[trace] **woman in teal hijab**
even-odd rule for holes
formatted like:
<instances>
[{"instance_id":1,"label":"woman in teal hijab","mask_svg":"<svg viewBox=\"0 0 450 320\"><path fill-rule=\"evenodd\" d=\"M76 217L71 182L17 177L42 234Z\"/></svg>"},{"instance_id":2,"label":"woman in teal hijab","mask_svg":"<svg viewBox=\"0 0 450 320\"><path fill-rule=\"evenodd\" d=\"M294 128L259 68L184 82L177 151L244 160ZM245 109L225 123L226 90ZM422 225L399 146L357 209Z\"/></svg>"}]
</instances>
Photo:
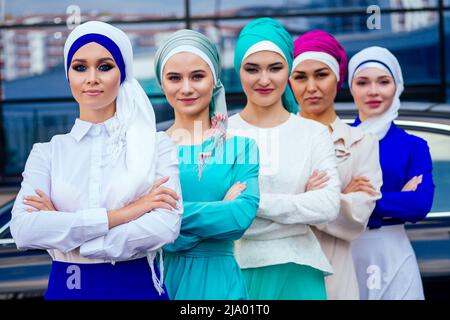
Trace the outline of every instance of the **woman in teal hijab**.
<instances>
[{"instance_id":1,"label":"woman in teal hijab","mask_svg":"<svg viewBox=\"0 0 450 320\"><path fill-rule=\"evenodd\" d=\"M206 36L191 30L180 30L171 35L158 50L155 57L155 68L157 80L175 114L174 124L166 132L177 145L184 211L180 235L174 243L164 247L165 284L170 298L179 300L192 299L247 299L247 292L242 274L234 256L234 240L238 240L252 222L256 214L259 201L259 188L258 183L259 165L258 150L253 140L243 137L227 135L227 112L224 89L220 81L220 58L215 46Z\"/></svg>"},{"instance_id":2,"label":"woman in teal hijab","mask_svg":"<svg viewBox=\"0 0 450 320\"><path fill-rule=\"evenodd\" d=\"M332 272L330 265L311 229L310 225L328 222L336 218L339 210L339 178L337 172L333 144L328 130L325 126L298 116L298 108L288 82L293 62L293 41L290 35L279 22L270 18L260 18L249 23L242 30L236 44L234 66L240 78L247 102L243 110L229 119L229 131L239 133L255 140L260 150L260 203L257 215L251 226L236 244L235 255L244 275L249 293L249 299L255 300L266 299L276 300L299 299L326 299L324 276ZM320 190L315 188L316 178L322 176L322 171L327 173L329 180Z\"/></svg>"},{"instance_id":3,"label":"woman in teal hijab","mask_svg":"<svg viewBox=\"0 0 450 320\"><path fill-rule=\"evenodd\" d=\"M259 18L248 23L243 29L239 35L235 49L234 64L235 70L239 75L242 62L244 59L253 53L266 50L277 52L284 58L288 65L289 70L292 70L293 56L293 50L294 50L292 37L278 21L270 18ZM286 87L282 97L283 106L289 113L298 113L298 106L292 91L286 79Z\"/></svg>"}]
</instances>

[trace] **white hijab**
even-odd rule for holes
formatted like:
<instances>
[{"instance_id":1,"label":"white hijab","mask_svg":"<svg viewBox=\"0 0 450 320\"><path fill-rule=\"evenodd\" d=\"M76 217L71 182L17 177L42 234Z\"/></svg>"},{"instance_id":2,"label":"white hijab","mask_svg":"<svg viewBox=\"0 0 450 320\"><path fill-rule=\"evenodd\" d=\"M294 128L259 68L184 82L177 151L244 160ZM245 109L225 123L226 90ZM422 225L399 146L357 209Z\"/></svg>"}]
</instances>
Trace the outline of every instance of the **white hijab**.
<instances>
[{"instance_id":1,"label":"white hijab","mask_svg":"<svg viewBox=\"0 0 450 320\"><path fill-rule=\"evenodd\" d=\"M368 68L376 68L384 71L390 74L394 79L396 86L396 90L392 104L383 114L369 118L362 122L359 126L363 131L373 133L380 140L384 138L390 127L393 120L398 117L398 111L401 105L400 96L404 89L404 83L401 68L395 56L388 50L381 47L373 46L362 50L352 57L349 63L349 75L348 82L350 90L353 79L358 72Z\"/></svg>"},{"instance_id":2,"label":"white hijab","mask_svg":"<svg viewBox=\"0 0 450 320\"><path fill-rule=\"evenodd\" d=\"M129 199L130 195L141 195L147 192L152 186L155 178L156 158L155 144L156 140L156 127L154 111L152 105L143 89L133 75L133 54L131 42L123 31L106 23L95 21L89 21L75 28L67 38L64 48L64 63L66 70L66 77L68 76L67 63L69 51L74 44L79 38L88 34L99 34L108 38L117 45L123 58L125 69L125 78L120 86L116 103L116 115L118 122L118 128L109 138L113 144L112 159L116 159L126 147L126 166L129 178L126 182L129 186L129 194L116 195L125 199Z\"/></svg>"}]
</instances>

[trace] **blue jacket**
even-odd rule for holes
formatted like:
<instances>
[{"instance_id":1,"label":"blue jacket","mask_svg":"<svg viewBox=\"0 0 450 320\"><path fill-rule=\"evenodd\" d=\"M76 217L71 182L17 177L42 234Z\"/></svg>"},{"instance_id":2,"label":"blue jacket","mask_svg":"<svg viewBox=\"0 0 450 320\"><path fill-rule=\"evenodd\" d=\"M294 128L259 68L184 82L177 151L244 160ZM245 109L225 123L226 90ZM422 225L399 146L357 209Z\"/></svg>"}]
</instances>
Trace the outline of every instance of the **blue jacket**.
<instances>
[{"instance_id":1,"label":"blue jacket","mask_svg":"<svg viewBox=\"0 0 450 320\"><path fill-rule=\"evenodd\" d=\"M407 222L416 222L423 219L431 209L433 201L434 191L434 185L432 177L432 161L427 142L423 139L407 133L392 123L390 128L385 136L379 143L379 149L380 163L383 175L383 184L381 188L382 198L378 200L375 208L369 220L368 227L372 229L387 225L398 224ZM401 191L404 186L412 177L423 174L423 178L416 191L403 192ZM358 116L352 126L358 126L361 122Z\"/></svg>"}]
</instances>

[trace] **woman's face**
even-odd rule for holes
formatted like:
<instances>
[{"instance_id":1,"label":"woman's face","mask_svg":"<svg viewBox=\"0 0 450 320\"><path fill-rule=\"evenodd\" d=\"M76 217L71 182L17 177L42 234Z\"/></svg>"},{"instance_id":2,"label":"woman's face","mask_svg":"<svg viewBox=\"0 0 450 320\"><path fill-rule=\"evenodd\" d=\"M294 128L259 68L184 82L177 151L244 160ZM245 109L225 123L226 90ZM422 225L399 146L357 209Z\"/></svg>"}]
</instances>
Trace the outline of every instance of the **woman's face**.
<instances>
[{"instance_id":1,"label":"woman's face","mask_svg":"<svg viewBox=\"0 0 450 320\"><path fill-rule=\"evenodd\" d=\"M81 113L84 111L100 111L105 112L108 108L113 114L115 111L115 103L118 93L120 85L120 71L110 52L102 46L96 43L92 42L81 47L74 55L70 64L68 74L70 86L73 96L79 104Z\"/></svg>"},{"instance_id":2,"label":"woman's face","mask_svg":"<svg viewBox=\"0 0 450 320\"><path fill-rule=\"evenodd\" d=\"M291 75L290 84L296 99L301 108L301 114L309 118L315 118L325 113L334 106L334 101L337 91L337 79L335 74L325 63L314 60L305 60L298 64Z\"/></svg>"},{"instance_id":3,"label":"woman's face","mask_svg":"<svg viewBox=\"0 0 450 320\"><path fill-rule=\"evenodd\" d=\"M164 93L169 103L177 113L190 116L195 116L209 109L209 105L212 98L214 83L213 75L207 63L202 58L192 53L186 52L182 52L174 55L167 61L163 69L162 86Z\"/></svg>"},{"instance_id":4,"label":"woman's face","mask_svg":"<svg viewBox=\"0 0 450 320\"><path fill-rule=\"evenodd\" d=\"M362 122L368 118L383 114L392 104L396 89L395 81L390 74L377 68L367 68L357 73L354 77L351 84L351 91L356 105L359 111L359 115Z\"/></svg>"},{"instance_id":5,"label":"woman's face","mask_svg":"<svg viewBox=\"0 0 450 320\"><path fill-rule=\"evenodd\" d=\"M288 81L289 69L287 62L280 54L270 51L261 51L252 54L245 58L241 65L240 72L240 77L243 89L247 97L249 103L262 107L269 107L279 103L285 90Z\"/></svg>"}]
</instances>

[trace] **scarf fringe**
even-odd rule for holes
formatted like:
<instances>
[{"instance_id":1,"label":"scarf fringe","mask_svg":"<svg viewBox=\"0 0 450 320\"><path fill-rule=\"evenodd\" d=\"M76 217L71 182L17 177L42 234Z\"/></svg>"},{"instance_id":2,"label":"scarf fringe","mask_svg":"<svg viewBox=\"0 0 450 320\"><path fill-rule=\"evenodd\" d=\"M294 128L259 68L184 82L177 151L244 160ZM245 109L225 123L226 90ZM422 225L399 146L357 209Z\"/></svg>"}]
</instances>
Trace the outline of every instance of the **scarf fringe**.
<instances>
[{"instance_id":1,"label":"scarf fringe","mask_svg":"<svg viewBox=\"0 0 450 320\"><path fill-rule=\"evenodd\" d=\"M158 249L160 250L148 252L147 255L147 259L150 266L152 277L153 284L156 290L160 296L165 292L163 288L164 282L164 273L163 254L162 249ZM157 254L159 254L160 260L159 258L160 279L158 279L154 268L154 260Z\"/></svg>"}]
</instances>

